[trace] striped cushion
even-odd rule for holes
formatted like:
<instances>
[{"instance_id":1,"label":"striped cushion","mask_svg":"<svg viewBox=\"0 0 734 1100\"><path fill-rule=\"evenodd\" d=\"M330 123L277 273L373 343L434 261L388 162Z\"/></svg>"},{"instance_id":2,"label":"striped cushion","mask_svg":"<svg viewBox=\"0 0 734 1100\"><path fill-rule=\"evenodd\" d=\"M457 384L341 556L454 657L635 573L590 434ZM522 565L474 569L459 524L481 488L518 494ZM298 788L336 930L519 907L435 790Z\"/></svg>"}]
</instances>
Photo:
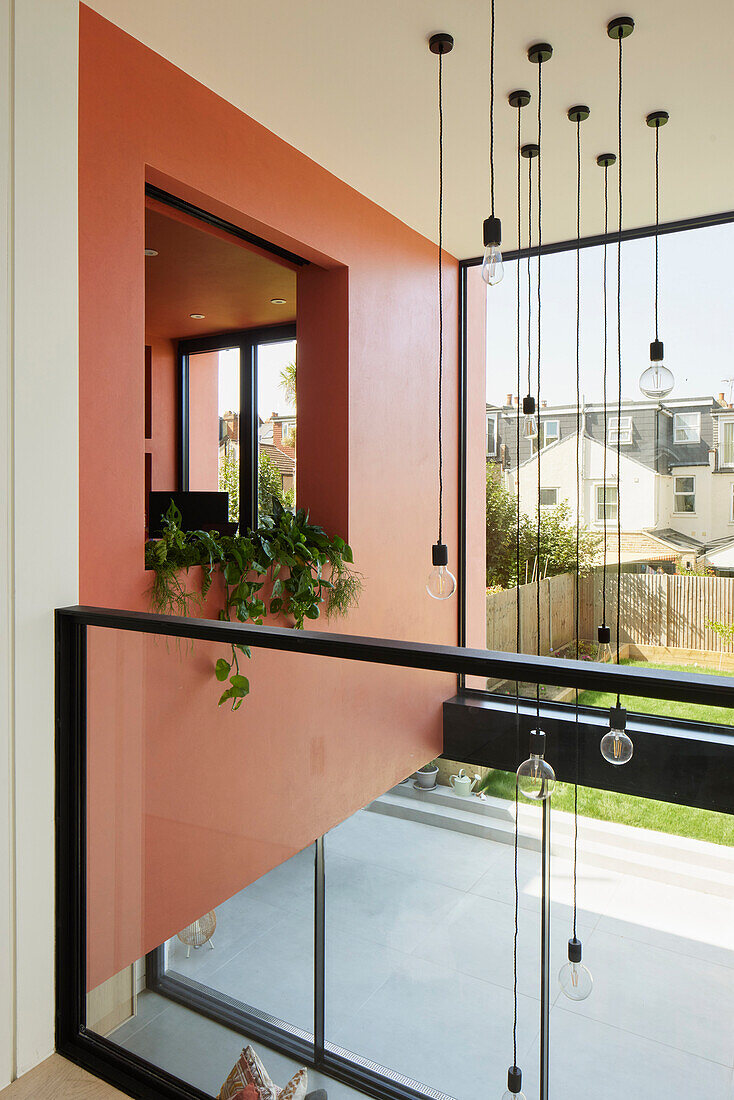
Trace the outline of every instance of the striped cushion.
<instances>
[{"instance_id":1,"label":"striped cushion","mask_svg":"<svg viewBox=\"0 0 734 1100\"><path fill-rule=\"evenodd\" d=\"M307 1088L307 1068L300 1069L282 1090L271 1079L261 1060L251 1046L246 1046L219 1093L219 1100L304 1100Z\"/></svg>"}]
</instances>

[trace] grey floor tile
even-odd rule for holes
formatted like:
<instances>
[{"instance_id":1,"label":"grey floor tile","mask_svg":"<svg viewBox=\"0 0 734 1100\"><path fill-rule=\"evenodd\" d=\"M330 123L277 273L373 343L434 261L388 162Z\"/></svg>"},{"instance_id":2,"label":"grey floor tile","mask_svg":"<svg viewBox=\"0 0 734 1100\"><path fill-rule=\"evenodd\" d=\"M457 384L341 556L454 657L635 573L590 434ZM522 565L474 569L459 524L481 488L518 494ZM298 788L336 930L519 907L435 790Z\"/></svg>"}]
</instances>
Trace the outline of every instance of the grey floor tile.
<instances>
[{"instance_id":1,"label":"grey floor tile","mask_svg":"<svg viewBox=\"0 0 734 1100\"><path fill-rule=\"evenodd\" d=\"M594 976L594 991L587 1000L578 1003L564 1002L563 1008L568 1012L599 1021L691 1054L731 1067L734 1062L734 983L730 969L695 958L596 930L585 947L585 961Z\"/></svg>"},{"instance_id":2,"label":"grey floor tile","mask_svg":"<svg viewBox=\"0 0 734 1100\"><path fill-rule=\"evenodd\" d=\"M138 1002L146 998L157 1008L154 1013L147 1007L148 1023L120 1045L215 1097L249 1039L154 994L146 993ZM274 1081L282 1087L302 1065L298 1062L255 1041L251 1041ZM330 1100L361 1100L362 1094L309 1068L308 1089L326 1088Z\"/></svg>"},{"instance_id":3,"label":"grey floor tile","mask_svg":"<svg viewBox=\"0 0 734 1100\"><path fill-rule=\"evenodd\" d=\"M156 1016L165 1010L172 1002L147 990L138 995L136 1015L109 1034L109 1039L123 1046L126 1041L143 1028Z\"/></svg>"},{"instance_id":4,"label":"grey floor tile","mask_svg":"<svg viewBox=\"0 0 734 1100\"><path fill-rule=\"evenodd\" d=\"M326 838L326 853L337 853L372 864L461 890L468 890L492 864L500 846L485 839L417 822L362 810L331 831Z\"/></svg>"},{"instance_id":5,"label":"grey floor tile","mask_svg":"<svg viewBox=\"0 0 734 1100\"><path fill-rule=\"evenodd\" d=\"M725 898L633 876L626 876L617 892L613 895L598 925L599 930L637 940L728 967L734 967L734 898Z\"/></svg>"},{"instance_id":6,"label":"grey floor tile","mask_svg":"<svg viewBox=\"0 0 734 1100\"><path fill-rule=\"evenodd\" d=\"M622 876L616 872L585 865L582 858L578 863L577 884L578 913L584 920L587 927L593 927L608 910L611 899L619 887ZM514 899L514 885L513 846L496 844L498 851L492 866L472 888L470 892L512 904ZM540 911L542 886L540 853L521 849L518 853L518 878L521 908ZM573 882L573 867L570 861L554 856L551 861L551 900L555 919L568 921L572 914Z\"/></svg>"},{"instance_id":7,"label":"grey floor tile","mask_svg":"<svg viewBox=\"0 0 734 1100\"><path fill-rule=\"evenodd\" d=\"M512 989L513 975L514 906L475 895L468 895L420 943L414 951L415 955L454 970ZM522 909L519 914L518 955L518 989L527 997L540 999L540 944L541 924L540 913ZM555 976L567 959L567 936L559 925L551 941L552 999L557 995ZM584 925L582 920L578 926L580 937L584 937Z\"/></svg>"},{"instance_id":8,"label":"grey floor tile","mask_svg":"<svg viewBox=\"0 0 734 1100\"><path fill-rule=\"evenodd\" d=\"M332 854L326 860L327 892L327 935L330 930L375 943L380 943L399 951L410 952L419 940L465 896L464 892L427 880L354 859Z\"/></svg>"},{"instance_id":9,"label":"grey floor tile","mask_svg":"<svg viewBox=\"0 0 734 1100\"><path fill-rule=\"evenodd\" d=\"M280 1018L309 1032L313 1031L313 922L298 914L281 918L274 928L262 935L208 976L207 982L211 987L255 1008Z\"/></svg>"},{"instance_id":10,"label":"grey floor tile","mask_svg":"<svg viewBox=\"0 0 734 1100\"><path fill-rule=\"evenodd\" d=\"M216 909L217 925L212 941L214 945L213 950L208 943L197 949L192 949L188 959L186 946L176 937L169 941L167 947L167 969L197 981L204 982L217 970L266 931L271 930L287 917L286 910L250 897L248 887Z\"/></svg>"},{"instance_id":11,"label":"grey floor tile","mask_svg":"<svg viewBox=\"0 0 734 1100\"><path fill-rule=\"evenodd\" d=\"M348 1049L462 1100L476 1100L477 1096L500 1097L505 1089L507 1068L512 1059L512 994L503 988L451 971L446 967L415 958L409 967L394 975L371 997L357 1014L333 1028L328 1038ZM519 999L519 1051L527 1060L536 1057L539 1022L538 1003L521 995Z\"/></svg>"},{"instance_id":12,"label":"grey floor tile","mask_svg":"<svg viewBox=\"0 0 734 1100\"><path fill-rule=\"evenodd\" d=\"M638 1097L648 1100L731 1100L733 1095L731 1071L725 1067L682 1051L577 1015L557 1005L551 1012L551 1030L550 1095L565 1100L627 1100ZM539 1070L533 1059L523 1066L523 1081L527 1097L537 1096Z\"/></svg>"}]
</instances>

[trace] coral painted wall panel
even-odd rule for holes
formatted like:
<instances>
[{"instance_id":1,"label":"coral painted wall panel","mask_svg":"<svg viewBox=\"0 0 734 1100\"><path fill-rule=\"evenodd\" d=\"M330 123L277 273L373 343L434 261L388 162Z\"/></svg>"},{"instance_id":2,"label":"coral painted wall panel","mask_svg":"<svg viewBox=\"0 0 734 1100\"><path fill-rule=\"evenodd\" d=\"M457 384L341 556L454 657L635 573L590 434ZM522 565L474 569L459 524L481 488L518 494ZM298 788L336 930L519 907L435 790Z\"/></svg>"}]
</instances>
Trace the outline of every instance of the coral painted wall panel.
<instances>
[{"instance_id":1,"label":"coral painted wall panel","mask_svg":"<svg viewBox=\"0 0 734 1100\"><path fill-rule=\"evenodd\" d=\"M299 499L335 534L348 535L366 585L360 606L335 630L451 644L457 640L457 603L435 604L424 593L436 523L436 391L438 326L434 245L85 6L80 7L79 165L80 295L80 601L110 607L147 609L150 577L143 568L144 458L144 187L146 179L300 254L316 266L299 280ZM129 659L118 651L134 643L111 634L90 645L89 828L99 838L89 850L89 986L96 985L359 808L441 750L441 702L455 690L452 677L372 669L260 652L252 659L252 695L237 714L217 709L212 652L200 645L190 657L147 639ZM457 267L447 255L445 286L445 533L454 562L457 550ZM297 795L281 790L278 776L299 775ZM160 445L170 459L171 437Z\"/></svg>"}]
</instances>

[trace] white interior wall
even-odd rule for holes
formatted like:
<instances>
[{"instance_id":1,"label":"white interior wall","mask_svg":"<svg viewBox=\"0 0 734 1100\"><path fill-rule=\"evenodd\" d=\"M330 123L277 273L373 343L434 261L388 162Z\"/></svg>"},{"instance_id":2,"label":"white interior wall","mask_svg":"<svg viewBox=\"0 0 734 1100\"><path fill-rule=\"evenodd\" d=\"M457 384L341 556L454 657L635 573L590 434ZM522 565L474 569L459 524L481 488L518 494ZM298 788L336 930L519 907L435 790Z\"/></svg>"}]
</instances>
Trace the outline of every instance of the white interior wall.
<instances>
[{"instance_id":1,"label":"white interior wall","mask_svg":"<svg viewBox=\"0 0 734 1100\"><path fill-rule=\"evenodd\" d=\"M54 991L54 725L53 608L78 601L78 436L77 105L78 9L76 0L1 0L0 31L2 35L0 147L4 217L0 229L7 259L0 278L0 323L6 335L0 354L0 571L0 699L0 899L0 1088L47 1056L53 1049Z\"/></svg>"}]
</instances>

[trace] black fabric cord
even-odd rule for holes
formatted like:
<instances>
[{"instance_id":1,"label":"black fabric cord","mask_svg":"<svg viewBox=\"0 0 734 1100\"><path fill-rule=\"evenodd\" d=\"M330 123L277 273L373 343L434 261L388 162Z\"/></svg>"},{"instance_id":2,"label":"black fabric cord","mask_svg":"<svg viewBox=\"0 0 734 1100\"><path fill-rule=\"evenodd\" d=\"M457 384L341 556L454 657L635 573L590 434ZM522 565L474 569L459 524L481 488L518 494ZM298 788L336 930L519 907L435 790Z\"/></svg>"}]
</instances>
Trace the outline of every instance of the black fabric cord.
<instances>
[{"instance_id":1,"label":"black fabric cord","mask_svg":"<svg viewBox=\"0 0 734 1100\"><path fill-rule=\"evenodd\" d=\"M533 189L533 176L532 171L533 157L528 159L528 219L527 258L526 270L527 278L527 394L532 395L532 379L531 375L532 365L532 342L531 338L532 318L531 271L532 229L533 205L532 201ZM518 466L520 460L518 451Z\"/></svg>"},{"instance_id":2,"label":"black fabric cord","mask_svg":"<svg viewBox=\"0 0 734 1100\"><path fill-rule=\"evenodd\" d=\"M655 324L655 340L659 341L658 312L659 290L659 236L658 232L659 224L659 126L655 126L655 224L656 228L655 239L655 293L654 302Z\"/></svg>"},{"instance_id":3,"label":"black fabric cord","mask_svg":"<svg viewBox=\"0 0 734 1100\"><path fill-rule=\"evenodd\" d=\"M489 151L490 169L490 195L491 215L495 216L495 181L494 158L494 113L495 85L494 77L495 63L495 0L490 0L490 108L489 112L490 130L490 147Z\"/></svg>"},{"instance_id":4,"label":"black fabric cord","mask_svg":"<svg viewBox=\"0 0 734 1100\"><path fill-rule=\"evenodd\" d=\"M581 406L580 326L581 309L580 250L581 224L581 152L580 119L576 121L577 135L576 234L577 238L576 261L576 419L577 436L576 457L576 518L575 541L576 558L575 581L575 657L579 660L580 606L580 516L581 504L580 495L582 430ZM575 764L574 787L573 884L573 937L576 938L577 912L577 860L578 838L579 721L579 691L575 688Z\"/></svg>"},{"instance_id":5,"label":"black fabric cord","mask_svg":"<svg viewBox=\"0 0 734 1100\"><path fill-rule=\"evenodd\" d=\"M520 582L520 557L521 553L520 524L521 511L519 469L520 443L520 407L519 403L521 386L521 306L520 265L518 261L517 268L516 291L516 392L518 401L516 420L516 451L518 471L516 475L516 521L515 542L516 564L516 651L519 655L521 649L521 605ZM522 108L518 106L517 113L517 232L518 248L522 247L521 166L521 116ZM519 732L519 698L520 684L517 680L516 687L518 726Z\"/></svg>"},{"instance_id":6,"label":"black fabric cord","mask_svg":"<svg viewBox=\"0 0 734 1100\"><path fill-rule=\"evenodd\" d=\"M608 309L607 286L607 246L608 224L608 177L609 165L604 165L604 233L603 256L603 407L604 429L603 472L603 552L602 595L602 625L606 627L607 547L607 471L608 425L607 384L608 374Z\"/></svg>"},{"instance_id":7,"label":"black fabric cord","mask_svg":"<svg viewBox=\"0 0 734 1100\"><path fill-rule=\"evenodd\" d=\"M618 230L617 253L617 380L618 386L617 407L617 570L616 617L616 663L620 664L621 583L621 495L620 491L621 469L621 421L622 399L622 344L621 301L621 257L623 210L622 163L622 97L623 93L622 74L622 35L618 40Z\"/></svg>"},{"instance_id":8,"label":"black fabric cord","mask_svg":"<svg viewBox=\"0 0 734 1100\"><path fill-rule=\"evenodd\" d=\"M542 73L543 61L538 63L538 159L537 180L538 215L537 246L537 380L536 413L537 417L537 507L536 560L536 609L537 655L541 655L541 567L540 558L541 536L541 460L542 442L540 413L541 409L541 289L542 213L542 177L541 173L542 145L541 123L542 115ZM540 685L536 683L536 708L538 723L540 722Z\"/></svg>"},{"instance_id":9,"label":"black fabric cord","mask_svg":"<svg viewBox=\"0 0 734 1100\"><path fill-rule=\"evenodd\" d=\"M443 315L442 270L443 212L443 107L442 84L442 52L438 53L438 103L439 125L439 194L438 217L438 288L439 324L438 394L438 478L439 490L438 513L438 542L442 544L443 500L443 465L442 442L442 397L443 375Z\"/></svg>"},{"instance_id":10,"label":"black fabric cord","mask_svg":"<svg viewBox=\"0 0 734 1100\"><path fill-rule=\"evenodd\" d=\"M520 535L520 486L519 475L520 429L521 345L521 294L520 289L521 269L518 261L516 287L516 377L517 393L516 440L518 471L516 482L516 650L519 655L521 648ZM517 1066L517 1021L518 1017L517 976L517 952L519 925L518 853L518 809L519 805L517 777L516 777L515 798L514 846L514 922L513 947L513 1066ZM517 108L517 231L518 249L522 244L522 214L521 195L522 191L521 152L521 107ZM520 693L520 682L516 681L516 759L521 762L519 709Z\"/></svg>"}]
</instances>

